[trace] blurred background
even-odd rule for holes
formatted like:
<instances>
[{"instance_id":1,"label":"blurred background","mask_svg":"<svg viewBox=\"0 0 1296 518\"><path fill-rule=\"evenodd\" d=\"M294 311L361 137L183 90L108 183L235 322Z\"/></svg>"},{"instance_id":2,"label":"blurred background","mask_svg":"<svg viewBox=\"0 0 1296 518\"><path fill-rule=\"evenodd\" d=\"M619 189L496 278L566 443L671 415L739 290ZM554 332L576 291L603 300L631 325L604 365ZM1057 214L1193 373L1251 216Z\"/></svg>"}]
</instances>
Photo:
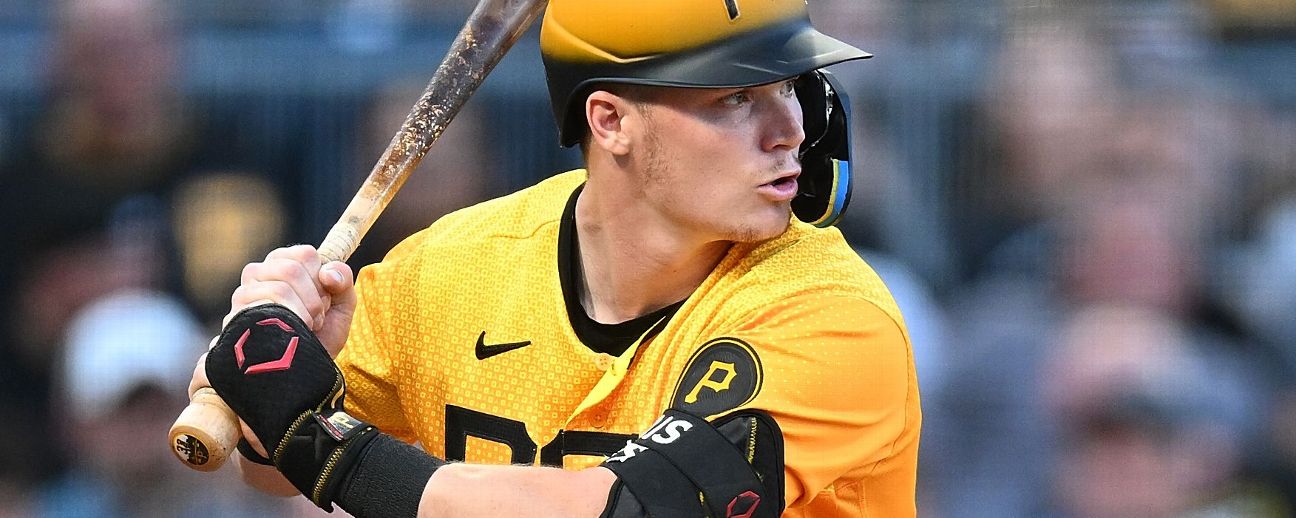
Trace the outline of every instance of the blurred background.
<instances>
[{"instance_id":1,"label":"blurred background","mask_svg":"<svg viewBox=\"0 0 1296 518\"><path fill-rule=\"evenodd\" d=\"M925 411L918 506L923 517L1293 517L1296 509L1296 0L814 0L810 12L820 29L876 54L874 60L836 67L854 104L855 198L840 229L894 290L913 336ZM261 497L241 488L231 468L209 476L186 472L166 451L165 431L181 407L193 362L218 327L242 265L285 243L318 243L386 145L475 3L470 0L0 0L0 216L0 374L0 507L0 517L317 516L305 500ZM377 260L398 240L453 209L515 190L578 164L577 153L557 147L534 28L492 74L350 260L354 268Z\"/></svg>"}]
</instances>

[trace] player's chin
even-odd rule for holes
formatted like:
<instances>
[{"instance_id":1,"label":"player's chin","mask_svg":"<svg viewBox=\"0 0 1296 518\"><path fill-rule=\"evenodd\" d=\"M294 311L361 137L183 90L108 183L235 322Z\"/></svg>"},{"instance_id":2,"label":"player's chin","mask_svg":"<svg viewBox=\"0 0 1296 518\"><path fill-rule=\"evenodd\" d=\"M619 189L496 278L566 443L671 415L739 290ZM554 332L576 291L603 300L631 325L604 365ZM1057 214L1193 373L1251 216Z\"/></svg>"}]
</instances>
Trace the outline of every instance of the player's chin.
<instances>
[{"instance_id":1,"label":"player's chin","mask_svg":"<svg viewBox=\"0 0 1296 518\"><path fill-rule=\"evenodd\" d=\"M780 210L765 210L744 221L742 226L733 233L732 241L739 242L757 242L772 239L784 233L790 225L790 210L786 205Z\"/></svg>"}]
</instances>

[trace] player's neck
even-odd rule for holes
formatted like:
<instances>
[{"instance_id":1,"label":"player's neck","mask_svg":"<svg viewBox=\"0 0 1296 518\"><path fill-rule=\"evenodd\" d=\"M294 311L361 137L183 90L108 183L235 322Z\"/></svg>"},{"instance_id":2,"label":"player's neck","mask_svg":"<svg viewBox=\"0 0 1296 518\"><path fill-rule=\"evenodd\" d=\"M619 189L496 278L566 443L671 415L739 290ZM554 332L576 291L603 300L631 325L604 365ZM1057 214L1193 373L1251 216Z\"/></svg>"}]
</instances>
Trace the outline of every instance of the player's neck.
<instances>
[{"instance_id":1,"label":"player's neck","mask_svg":"<svg viewBox=\"0 0 1296 518\"><path fill-rule=\"evenodd\" d=\"M636 204L629 200L615 200L604 192L594 191L587 185L576 204L576 224L581 266L581 301L590 317L602 323L619 323L651 312L687 298L706 278L723 257L731 244L727 242L695 240L670 228L653 217L634 213Z\"/></svg>"}]
</instances>

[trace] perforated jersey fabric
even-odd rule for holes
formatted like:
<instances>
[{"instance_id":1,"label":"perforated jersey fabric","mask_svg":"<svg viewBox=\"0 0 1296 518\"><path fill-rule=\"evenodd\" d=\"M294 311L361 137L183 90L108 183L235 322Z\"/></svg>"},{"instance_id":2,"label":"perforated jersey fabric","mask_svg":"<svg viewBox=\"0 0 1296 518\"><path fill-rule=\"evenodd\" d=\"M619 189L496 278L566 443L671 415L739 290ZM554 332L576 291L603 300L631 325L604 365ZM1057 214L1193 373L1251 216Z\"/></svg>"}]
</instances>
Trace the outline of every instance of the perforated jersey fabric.
<instances>
[{"instance_id":1,"label":"perforated jersey fabric","mask_svg":"<svg viewBox=\"0 0 1296 518\"><path fill-rule=\"evenodd\" d=\"M434 456L477 463L549 464L575 469L597 465L673 406L713 418L740 408L759 408L775 418L783 437L786 517L914 517L914 491L921 412L912 351L900 312L883 283L834 229L818 229L795 220L782 236L765 242L733 245L712 273L669 319L619 357L594 352L578 339L568 319L559 271L559 235L565 204L587 176L582 169L555 176L528 189L452 213L401 243L381 262L361 270L357 285L360 301L347 343L338 360L348 385L347 410L406 441L419 443Z\"/></svg>"}]
</instances>

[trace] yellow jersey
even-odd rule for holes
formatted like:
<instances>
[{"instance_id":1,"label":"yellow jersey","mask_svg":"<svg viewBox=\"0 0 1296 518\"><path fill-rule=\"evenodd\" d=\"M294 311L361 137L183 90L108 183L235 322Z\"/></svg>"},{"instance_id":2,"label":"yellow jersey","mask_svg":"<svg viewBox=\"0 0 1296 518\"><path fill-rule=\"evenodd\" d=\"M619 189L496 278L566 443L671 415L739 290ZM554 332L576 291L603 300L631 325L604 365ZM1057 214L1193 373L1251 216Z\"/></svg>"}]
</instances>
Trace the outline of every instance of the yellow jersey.
<instances>
[{"instance_id":1,"label":"yellow jersey","mask_svg":"<svg viewBox=\"0 0 1296 518\"><path fill-rule=\"evenodd\" d=\"M775 419L783 435L786 517L914 517L917 452L921 415L911 348L901 315L882 281L850 248L836 229L818 229L795 220L787 232L769 241L734 244L711 274L675 311L618 357L595 351L580 340L567 310L574 294L563 293L563 218L573 218L574 194L583 184L586 172L580 169L553 177L530 188L447 215L394 248L382 262L363 268L357 281L359 302L348 340L338 360L348 386L346 406L351 413L442 458L478 463L546 464L576 469L597 465L672 407L712 418L743 408L761 409Z\"/></svg>"}]
</instances>

